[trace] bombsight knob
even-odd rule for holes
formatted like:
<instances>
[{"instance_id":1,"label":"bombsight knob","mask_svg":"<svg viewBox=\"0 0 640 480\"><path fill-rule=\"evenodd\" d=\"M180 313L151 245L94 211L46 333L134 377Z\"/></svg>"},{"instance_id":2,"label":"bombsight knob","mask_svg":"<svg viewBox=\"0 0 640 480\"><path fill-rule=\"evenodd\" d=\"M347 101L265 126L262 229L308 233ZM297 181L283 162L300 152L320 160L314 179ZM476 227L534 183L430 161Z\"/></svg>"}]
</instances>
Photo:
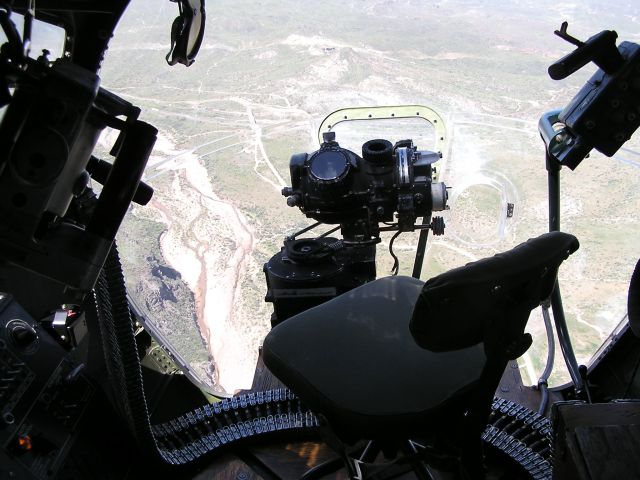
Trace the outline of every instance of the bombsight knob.
<instances>
[{"instance_id":1,"label":"bombsight knob","mask_svg":"<svg viewBox=\"0 0 640 480\"><path fill-rule=\"evenodd\" d=\"M336 134L335 132L330 131L328 132L324 132L323 135L323 142L326 143L335 142Z\"/></svg>"},{"instance_id":2,"label":"bombsight knob","mask_svg":"<svg viewBox=\"0 0 640 480\"><path fill-rule=\"evenodd\" d=\"M300 196L297 194L296 194L289 196L287 199L287 205L291 207L294 207L300 204L300 200L301 200Z\"/></svg>"},{"instance_id":3,"label":"bombsight knob","mask_svg":"<svg viewBox=\"0 0 640 480\"><path fill-rule=\"evenodd\" d=\"M433 218L430 226L432 231L435 236L440 236L444 234L445 230L445 223L443 218L439 216L438 216L433 217Z\"/></svg>"},{"instance_id":4,"label":"bombsight knob","mask_svg":"<svg viewBox=\"0 0 640 480\"><path fill-rule=\"evenodd\" d=\"M34 329L26 325L22 326L16 326L10 333L11 338L14 343L19 347L24 348L30 345L37 340L38 336Z\"/></svg>"},{"instance_id":5,"label":"bombsight knob","mask_svg":"<svg viewBox=\"0 0 640 480\"><path fill-rule=\"evenodd\" d=\"M432 209L432 211L442 211L447 209L448 194L446 185L442 181L437 183L431 183Z\"/></svg>"},{"instance_id":6,"label":"bombsight knob","mask_svg":"<svg viewBox=\"0 0 640 480\"><path fill-rule=\"evenodd\" d=\"M287 205L291 207L297 206L299 203L301 198L299 194L294 194L294 189L291 187L284 187L281 191L282 195L286 197L287 197Z\"/></svg>"},{"instance_id":7,"label":"bombsight knob","mask_svg":"<svg viewBox=\"0 0 640 480\"><path fill-rule=\"evenodd\" d=\"M19 349L31 351L37 346L39 338L38 334L34 328L25 321L20 319L14 319L7 323L7 328L8 336L12 344Z\"/></svg>"}]
</instances>

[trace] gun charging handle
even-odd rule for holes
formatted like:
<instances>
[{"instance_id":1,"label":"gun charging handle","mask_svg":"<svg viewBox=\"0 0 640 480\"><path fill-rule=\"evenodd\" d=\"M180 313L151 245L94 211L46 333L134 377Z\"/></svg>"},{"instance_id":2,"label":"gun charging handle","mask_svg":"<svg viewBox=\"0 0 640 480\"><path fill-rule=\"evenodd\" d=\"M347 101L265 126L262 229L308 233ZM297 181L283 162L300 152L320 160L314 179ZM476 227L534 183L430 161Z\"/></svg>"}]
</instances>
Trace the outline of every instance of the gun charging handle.
<instances>
[{"instance_id":1,"label":"gun charging handle","mask_svg":"<svg viewBox=\"0 0 640 480\"><path fill-rule=\"evenodd\" d=\"M157 128L141 121L137 120L127 127L127 132L118 155L115 160L108 179L101 193L93 215L87 229L105 239L113 240L132 200L138 189L141 178L157 137Z\"/></svg>"},{"instance_id":2,"label":"gun charging handle","mask_svg":"<svg viewBox=\"0 0 640 480\"><path fill-rule=\"evenodd\" d=\"M580 41L567 33L568 22L562 22L561 29L554 32L557 36L578 47L578 48L551 65L548 69L548 73L553 80L560 80L569 76L587 64L592 61L601 69L606 73L610 75L614 73L624 65L625 61L618 49L616 45L617 34L615 31L607 30L601 32L591 37L585 42Z\"/></svg>"},{"instance_id":3,"label":"gun charging handle","mask_svg":"<svg viewBox=\"0 0 640 480\"><path fill-rule=\"evenodd\" d=\"M92 155L87 165L87 171L94 180L103 185L107 183L113 167L112 164L104 160L99 159ZM135 203L142 205L146 205L152 198L154 191L153 187L141 181L140 181L132 200Z\"/></svg>"}]
</instances>

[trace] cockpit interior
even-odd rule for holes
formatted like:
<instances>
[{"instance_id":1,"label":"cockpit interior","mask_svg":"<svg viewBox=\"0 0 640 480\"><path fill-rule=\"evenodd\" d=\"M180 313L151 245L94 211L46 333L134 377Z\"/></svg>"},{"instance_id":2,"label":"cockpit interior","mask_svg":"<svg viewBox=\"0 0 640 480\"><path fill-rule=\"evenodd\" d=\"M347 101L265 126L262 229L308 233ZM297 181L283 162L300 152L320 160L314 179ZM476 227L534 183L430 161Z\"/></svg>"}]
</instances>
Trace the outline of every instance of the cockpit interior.
<instances>
[{"instance_id":1,"label":"cockpit interior","mask_svg":"<svg viewBox=\"0 0 640 480\"><path fill-rule=\"evenodd\" d=\"M415 1L273 2L182 0L0 0L0 479L30 480L135 479L257 479L586 480L640 478L640 142L640 8L606 1L564 5L545 0L536 5L449 0L427 5Z\"/></svg>"}]
</instances>

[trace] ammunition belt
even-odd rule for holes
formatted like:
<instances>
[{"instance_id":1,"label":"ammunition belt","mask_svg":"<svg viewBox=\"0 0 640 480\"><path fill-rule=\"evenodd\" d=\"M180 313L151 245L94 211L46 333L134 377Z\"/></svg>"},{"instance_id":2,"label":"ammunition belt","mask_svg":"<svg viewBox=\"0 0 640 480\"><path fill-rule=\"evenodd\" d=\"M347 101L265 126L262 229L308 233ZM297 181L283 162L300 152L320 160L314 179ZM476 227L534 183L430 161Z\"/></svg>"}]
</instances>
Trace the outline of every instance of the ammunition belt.
<instances>
[{"instance_id":1,"label":"ammunition belt","mask_svg":"<svg viewBox=\"0 0 640 480\"><path fill-rule=\"evenodd\" d=\"M186 464L214 450L234 442L253 439L269 433L308 430L318 428L318 418L288 389L283 388L240 395L198 408L169 422L152 426L152 430L156 439L160 453L169 464Z\"/></svg>"},{"instance_id":2,"label":"ammunition belt","mask_svg":"<svg viewBox=\"0 0 640 480\"><path fill-rule=\"evenodd\" d=\"M151 426L159 449L166 462L177 465L192 462L200 457L224 446L278 432L311 432L319 427L318 418L288 389L282 388L240 395L198 408L169 422ZM496 397L493 403L488 425L481 439L513 459L525 469L534 480L550 479L552 471L550 456L551 425L548 419L516 403Z\"/></svg>"},{"instance_id":3,"label":"ammunition belt","mask_svg":"<svg viewBox=\"0 0 640 480\"><path fill-rule=\"evenodd\" d=\"M552 478L551 443L552 428L549 419L512 401L495 397L487 426L481 438L488 444L498 449L513 459L525 469L534 480L544 480Z\"/></svg>"}]
</instances>

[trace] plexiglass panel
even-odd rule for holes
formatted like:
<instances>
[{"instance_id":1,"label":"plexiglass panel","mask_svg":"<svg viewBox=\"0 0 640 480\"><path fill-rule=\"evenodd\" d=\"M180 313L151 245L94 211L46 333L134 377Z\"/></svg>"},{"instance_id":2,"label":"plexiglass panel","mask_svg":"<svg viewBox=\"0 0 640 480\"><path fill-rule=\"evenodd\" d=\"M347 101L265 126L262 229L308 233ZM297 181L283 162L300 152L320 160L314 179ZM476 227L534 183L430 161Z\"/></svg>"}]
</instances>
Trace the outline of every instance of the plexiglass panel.
<instances>
[{"instance_id":1,"label":"plexiglass panel","mask_svg":"<svg viewBox=\"0 0 640 480\"><path fill-rule=\"evenodd\" d=\"M264 301L266 290L262 265L281 248L284 237L311 223L295 208L288 208L280 189L289 184L290 155L318 149L317 128L328 113L347 107L423 104L434 108L446 120L448 144L437 167L440 180L450 186L450 211L443 214L447 225L444 236L430 238L422 278L505 249L547 230L547 194L544 149L536 128L540 114L565 105L591 74L586 70L562 82L552 82L545 71L572 47L553 35L562 18L569 21L573 34L583 39L603 29L616 28L621 39L637 41L638 20L622 5L607 3L559 5L552 0L533 3L453 1L430 5L420 2L323 2L322 7L311 3L220 1L209 4L207 31L197 62L188 69L166 67L164 59L176 6L170 2L139 0L132 3L116 32L102 71L103 85L142 108L142 118L158 127L159 138L144 179L157 191L148 207L133 206L120 237L130 294L210 390L227 393L250 386L260 343L268 329L272 306ZM580 362L584 362L625 314L624 297L633 259L638 257L638 148L631 145L610 161L593 154L576 172L563 171L562 228L579 236L583 246L563 267L560 276L571 331ZM366 122L358 137L345 132L346 123L335 125L338 141L360 154L361 143L372 138L413 138L419 148L432 149L432 134L396 118L385 126ZM529 324L536 343L520 362L525 383L535 383L547 357L541 317L536 311ZM394 243L402 274L412 273L417 233L402 234ZM378 276L389 274L393 261L388 253L388 235L378 247ZM553 382L566 378L557 367Z\"/></svg>"}]
</instances>

